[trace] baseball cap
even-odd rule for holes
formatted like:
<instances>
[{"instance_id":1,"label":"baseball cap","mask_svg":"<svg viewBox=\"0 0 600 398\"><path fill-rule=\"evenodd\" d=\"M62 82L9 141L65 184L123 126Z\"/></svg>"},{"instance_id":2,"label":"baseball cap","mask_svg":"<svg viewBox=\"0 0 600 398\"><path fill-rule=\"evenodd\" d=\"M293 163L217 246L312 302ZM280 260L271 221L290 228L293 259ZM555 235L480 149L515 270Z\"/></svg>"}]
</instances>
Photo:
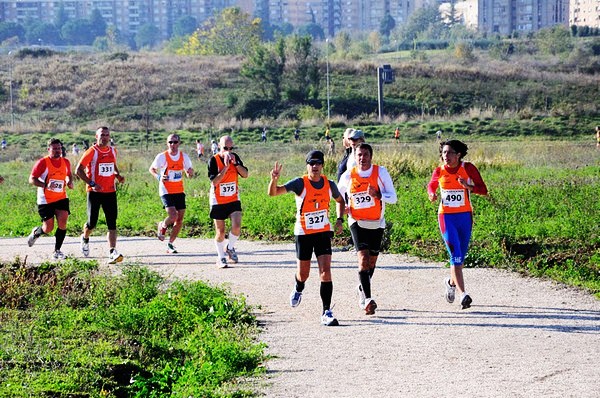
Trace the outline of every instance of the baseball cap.
<instances>
[{"instance_id":1,"label":"baseball cap","mask_svg":"<svg viewBox=\"0 0 600 398\"><path fill-rule=\"evenodd\" d=\"M308 152L306 159L307 164L311 162L317 162L323 164L324 162L324 155L321 151L315 150Z\"/></svg>"},{"instance_id":2,"label":"baseball cap","mask_svg":"<svg viewBox=\"0 0 600 398\"><path fill-rule=\"evenodd\" d=\"M360 139L365 139L364 132L363 134L362 130L354 130L349 134L348 138L353 140Z\"/></svg>"}]
</instances>

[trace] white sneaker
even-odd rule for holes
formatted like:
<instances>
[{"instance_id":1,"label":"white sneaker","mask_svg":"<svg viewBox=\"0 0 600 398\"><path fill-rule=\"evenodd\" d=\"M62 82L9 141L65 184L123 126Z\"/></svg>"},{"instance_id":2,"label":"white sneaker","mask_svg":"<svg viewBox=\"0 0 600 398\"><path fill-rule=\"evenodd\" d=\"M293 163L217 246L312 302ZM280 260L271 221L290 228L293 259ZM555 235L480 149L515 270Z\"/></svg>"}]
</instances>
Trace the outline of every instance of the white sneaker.
<instances>
[{"instance_id":1,"label":"white sneaker","mask_svg":"<svg viewBox=\"0 0 600 398\"><path fill-rule=\"evenodd\" d=\"M325 326L338 326L339 324L338 320L334 317L332 312L330 309L325 311L321 317L321 324Z\"/></svg>"},{"instance_id":2,"label":"white sneaker","mask_svg":"<svg viewBox=\"0 0 600 398\"><path fill-rule=\"evenodd\" d=\"M167 253L178 253L178 252L174 246L173 243L169 242L167 245Z\"/></svg>"},{"instance_id":3,"label":"white sneaker","mask_svg":"<svg viewBox=\"0 0 600 398\"><path fill-rule=\"evenodd\" d=\"M217 266L219 266L221 268L227 268L228 266L228 265L227 261L225 257L218 259L217 262Z\"/></svg>"},{"instance_id":4,"label":"white sneaker","mask_svg":"<svg viewBox=\"0 0 600 398\"><path fill-rule=\"evenodd\" d=\"M362 288L362 284L358 284L357 289L357 294L359 302L359 307L364 310L365 309L366 301L366 297Z\"/></svg>"},{"instance_id":5,"label":"white sneaker","mask_svg":"<svg viewBox=\"0 0 600 398\"><path fill-rule=\"evenodd\" d=\"M116 249L113 249L109 254L109 259L108 264L115 264L123 261L123 255L119 253L118 253Z\"/></svg>"},{"instance_id":6,"label":"white sneaker","mask_svg":"<svg viewBox=\"0 0 600 398\"><path fill-rule=\"evenodd\" d=\"M226 248L226 253L231 261L233 262L231 263L238 263L238 257L236 252L234 248L229 249L228 245Z\"/></svg>"},{"instance_id":7,"label":"white sneaker","mask_svg":"<svg viewBox=\"0 0 600 398\"><path fill-rule=\"evenodd\" d=\"M445 295L446 301L449 303L453 303L455 300L455 289L456 287L451 285L450 283L451 279L452 278L448 277L445 280L445 290L446 288Z\"/></svg>"},{"instance_id":8,"label":"white sneaker","mask_svg":"<svg viewBox=\"0 0 600 398\"><path fill-rule=\"evenodd\" d=\"M36 235L36 231L37 231L39 227L34 227L28 237L28 241L27 242L29 247L32 247L36 241L40 236L41 235Z\"/></svg>"},{"instance_id":9,"label":"white sneaker","mask_svg":"<svg viewBox=\"0 0 600 398\"><path fill-rule=\"evenodd\" d=\"M60 260L66 259L64 258L66 257L65 255L62 251L58 250L56 250L53 254L53 259L61 261Z\"/></svg>"},{"instance_id":10,"label":"white sneaker","mask_svg":"<svg viewBox=\"0 0 600 398\"><path fill-rule=\"evenodd\" d=\"M83 235L81 235L81 250L84 256L87 257L89 256L90 249L89 248L89 237L86 242Z\"/></svg>"}]
</instances>

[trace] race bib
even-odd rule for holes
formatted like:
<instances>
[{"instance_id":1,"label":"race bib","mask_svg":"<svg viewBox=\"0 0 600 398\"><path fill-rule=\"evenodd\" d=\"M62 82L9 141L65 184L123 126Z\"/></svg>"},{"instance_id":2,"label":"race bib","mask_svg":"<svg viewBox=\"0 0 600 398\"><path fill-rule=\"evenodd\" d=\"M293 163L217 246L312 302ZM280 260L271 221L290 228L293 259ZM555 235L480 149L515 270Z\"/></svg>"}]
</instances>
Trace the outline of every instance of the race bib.
<instances>
[{"instance_id":1,"label":"race bib","mask_svg":"<svg viewBox=\"0 0 600 398\"><path fill-rule=\"evenodd\" d=\"M327 210L319 210L321 211L308 212L304 214L306 229L311 229L316 230L324 228L327 218Z\"/></svg>"},{"instance_id":2,"label":"race bib","mask_svg":"<svg viewBox=\"0 0 600 398\"><path fill-rule=\"evenodd\" d=\"M451 189L447 190L441 189L441 197L442 205L448 207L460 207L465 205L465 190L461 189Z\"/></svg>"},{"instance_id":3,"label":"race bib","mask_svg":"<svg viewBox=\"0 0 600 398\"><path fill-rule=\"evenodd\" d=\"M236 183L234 182L231 182L227 183L223 183L219 184L219 186L220 196L227 197L232 196L236 194Z\"/></svg>"},{"instance_id":4,"label":"race bib","mask_svg":"<svg viewBox=\"0 0 600 398\"><path fill-rule=\"evenodd\" d=\"M46 189L50 191L59 193L64 191L64 180L49 179Z\"/></svg>"},{"instance_id":5,"label":"race bib","mask_svg":"<svg viewBox=\"0 0 600 398\"><path fill-rule=\"evenodd\" d=\"M99 166L99 170L98 174L103 177L109 177L113 175L114 173L114 163L100 163Z\"/></svg>"},{"instance_id":6,"label":"race bib","mask_svg":"<svg viewBox=\"0 0 600 398\"><path fill-rule=\"evenodd\" d=\"M361 192L355 193L352 195L353 208L356 209L365 209L373 207L375 205L374 200L366 191L365 192Z\"/></svg>"},{"instance_id":7,"label":"race bib","mask_svg":"<svg viewBox=\"0 0 600 398\"><path fill-rule=\"evenodd\" d=\"M183 171L181 170L169 170L168 173L168 180L172 182L177 182L183 179Z\"/></svg>"}]
</instances>

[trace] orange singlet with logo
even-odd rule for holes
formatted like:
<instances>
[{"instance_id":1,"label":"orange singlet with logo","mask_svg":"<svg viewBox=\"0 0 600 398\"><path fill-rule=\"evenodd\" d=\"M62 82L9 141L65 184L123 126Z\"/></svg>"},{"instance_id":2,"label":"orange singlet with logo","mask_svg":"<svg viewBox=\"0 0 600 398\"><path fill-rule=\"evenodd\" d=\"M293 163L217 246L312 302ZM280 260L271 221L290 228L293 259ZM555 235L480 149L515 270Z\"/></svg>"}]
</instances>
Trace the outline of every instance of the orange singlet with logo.
<instances>
[{"instance_id":1,"label":"orange singlet with logo","mask_svg":"<svg viewBox=\"0 0 600 398\"><path fill-rule=\"evenodd\" d=\"M112 147L101 148L96 144L95 144L87 150L80 161L82 165L87 165L86 170L86 175L100 187L102 193L116 192L115 181L116 150ZM87 191L94 191L88 184Z\"/></svg>"},{"instance_id":2,"label":"orange singlet with logo","mask_svg":"<svg viewBox=\"0 0 600 398\"><path fill-rule=\"evenodd\" d=\"M235 167L229 167L222 180L216 185L218 186L211 185L211 190L214 194L216 204L225 204L234 202L239 200L238 172ZM225 166L222 159L219 155L215 155L218 171L222 170Z\"/></svg>"},{"instance_id":3,"label":"orange singlet with logo","mask_svg":"<svg viewBox=\"0 0 600 398\"><path fill-rule=\"evenodd\" d=\"M300 231L295 231L297 235L305 235L330 231L331 229L329 219L329 206L331 198L330 184L326 176L322 175L324 182L323 187L319 189L314 188L310 182L308 176L303 176L304 188L304 196L297 198L297 223L300 227Z\"/></svg>"},{"instance_id":4,"label":"orange singlet with logo","mask_svg":"<svg viewBox=\"0 0 600 398\"><path fill-rule=\"evenodd\" d=\"M67 198L66 187L67 167L64 159L60 157L60 165L57 167L53 165L49 155L43 159L45 159L47 174L46 172L45 180L46 186L43 188L39 187L38 190L41 196L38 201L38 203L42 204L46 203L47 204L55 202Z\"/></svg>"},{"instance_id":5,"label":"orange singlet with logo","mask_svg":"<svg viewBox=\"0 0 600 398\"><path fill-rule=\"evenodd\" d=\"M173 160L169 154L169 150L164 152L166 163L166 167L164 171L164 175L168 177L168 181L161 181L164 185L165 189L168 194L173 194L180 193L184 192L183 176L184 170L184 158L183 153L179 152L179 160Z\"/></svg>"},{"instance_id":6,"label":"orange singlet with logo","mask_svg":"<svg viewBox=\"0 0 600 398\"><path fill-rule=\"evenodd\" d=\"M440 199L439 213L453 213L472 212L472 208L470 200L470 192L461 185L458 181L458 177L461 177L469 183L473 183L466 171L464 166L464 162L462 162L456 173L449 173L445 166L440 168L440 175L439 179L440 191Z\"/></svg>"},{"instance_id":7,"label":"orange singlet with logo","mask_svg":"<svg viewBox=\"0 0 600 398\"><path fill-rule=\"evenodd\" d=\"M356 220L380 220L382 213L382 203L380 199L370 196L368 192L368 186L378 187L379 169L378 165L373 165L372 174L368 177L361 177L356 166L351 169L351 183L349 191L350 216Z\"/></svg>"}]
</instances>

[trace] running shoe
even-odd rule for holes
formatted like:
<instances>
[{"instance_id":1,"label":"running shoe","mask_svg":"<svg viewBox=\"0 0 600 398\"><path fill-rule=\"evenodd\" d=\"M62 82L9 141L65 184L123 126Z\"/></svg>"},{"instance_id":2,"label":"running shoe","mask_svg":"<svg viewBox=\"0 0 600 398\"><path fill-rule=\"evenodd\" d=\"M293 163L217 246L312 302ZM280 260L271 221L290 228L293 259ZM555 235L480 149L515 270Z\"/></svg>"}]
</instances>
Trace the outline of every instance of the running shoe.
<instances>
[{"instance_id":1,"label":"running shoe","mask_svg":"<svg viewBox=\"0 0 600 398\"><path fill-rule=\"evenodd\" d=\"M357 294L358 298L359 306L361 309L365 309L366 301L366 297L362 288L362 284L358 284L357 289Z\"/></svg>"},{"instance_id":2,"label":"running shoe","mask_svg":"<svg viewBox=\"0 0 600 398\"><path fill-rule=\"evenodd\" d=\"M366 298L365 313L367 315L371 315L375 314L375 309L376 311L377 306L376 302L371 298L367 299Z\"/></svg>"},{"instance_id":3,"label":"running shoe","mask_svg":"<svg viewBox=\"0 0 600 398\"><path fill-rule=\"evenodd\" d=\"M164 241L165 239L166 229L163 225L163 223L164 222L160 221L157 226L157 236L160 241Z\"/></svg>"},{"instance_id":4,"label":"running shoe","mask_svg":"<svg viewBox=\"0 0 600 398\"><path fill-rule=\"evenodd\" d=\"M28 241L27 242L29 247L32 247L36 241L40 236L40 235L35 233L39 231L38 230L39 226L35 227L34 227L28 237Z\"/></svg>"},{"instance_id":5,"label":"running shoe","mask_svg":"<svg viewBox=\"0 0 600 398\"><path fill-rule=\"evenodd\" d=\"M238 258L235 248L228 249L230 248L227 246L226 251L226 253L231 261L233 262L231 263L238 263Z\"/></svg>"},{"instance_id":6,"label":"running shoe","mask_svg":"<svg viewBox=\"0 0 600 398\"><path fill-rule=\"evenodd\" d=\"M461 309L465 309L470 308L472 301L471 297L468 294L464 296L461 301Z\"/></svg>"},{"instance_id":7,"label":"running shoe","mask_svg":"<svg viewBox=\"0 0 600 398\"><path fill-rule=\"evenodd\" d=\"M338 326L339 324L338 320L334 317L332 311L329 309L325 311L321 317L321 324L325 326Z\"/></svg>"},{"instance_id":8,"label":"running shoe","mask_svg":"<svg viewBox=\"0 0 600 398\"><path fill-rule=\"evenodd\" d=\"M87 239L86 240L82 234L81 237L81 250L84 256L87 257L89 256L90 249L89 248L89 238Z\"/></svg>"},{"instance_id":9,"label":"running shoe","mask_svg":"<svg viewBox=\"0 0 600 398\"><path fill-rule=\"evenodd\" d=\"M65 259L66 256L65 255L62 251L58 250L56 250L53 254L53 259L57 260L61 260Z\"/></svg>"},{"instance_id":10,"label":"running shoe","mask_svg":"<svg viewBox=\"0 0 600 398\"><path fill-rule=\"evenodd\" d=\"M451 279L452 278L448 277L445 280L445 297L447 302L452 304L455 300L455 288L457 287L450 284Z\"/></svg>"},{"instance_id":11,"label":"running shoe","mask_svg":"<svg viewBox=\"0 0 600 398\"><path fill-rule=\"evenodd\" d=\"M301 302L302 296L302 292L298 292L294 290L291 294L290 297L290 303L291 307L297 307Z\"/></svg>"},{"instance_id":12,"label":"running shoe","mask_svg":"<svg viewBox=\"0 0 600 398\"><path fill-rule=\"evenodd\" d=\"M217 261L217 266L219 266L221 268L227 268L228 266L228 265L227 261L225 257L221 258Z\"/></svg>"},{"instance_id":13,"label":"running shoe","mask_svg":"<svg viewBox=\"0 0 600 398\"><path fill-rule=\"evenodd\" d=\"M118 253L116 249L113 249L109 254L109 260L108 264L115 264L123 261L123 255L119 253Z\"/></svg>"},{"instance_id":14,"label":"running shoe","mask_svg":"<svg viewBox=\"0 0 600 398\"><path fill-rule=\"evenodd\" d=\"M167 245L167 253L178 253L178 252L174 246L170 241Z\"/></svg>"}]
</instances>

